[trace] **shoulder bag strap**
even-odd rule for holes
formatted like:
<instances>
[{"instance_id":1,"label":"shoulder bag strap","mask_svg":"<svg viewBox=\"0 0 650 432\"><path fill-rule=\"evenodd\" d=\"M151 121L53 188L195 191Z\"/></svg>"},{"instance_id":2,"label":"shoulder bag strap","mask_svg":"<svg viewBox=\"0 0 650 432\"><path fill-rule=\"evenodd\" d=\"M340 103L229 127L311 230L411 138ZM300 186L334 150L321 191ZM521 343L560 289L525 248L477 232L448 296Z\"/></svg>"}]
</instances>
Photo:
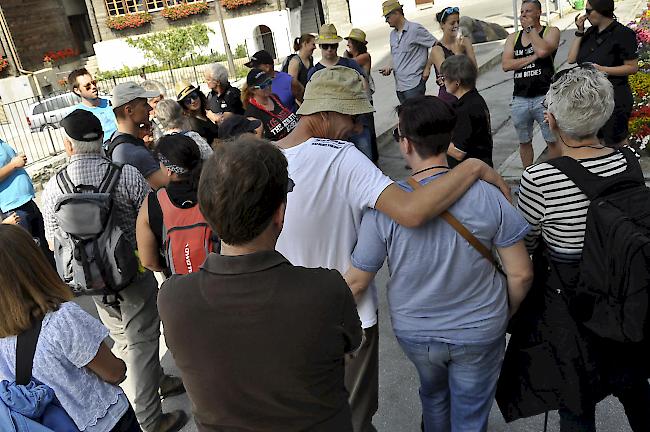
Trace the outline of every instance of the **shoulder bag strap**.
<instances>
[{"instance_id":1,"label":"shoulder bag strap","mask_svg":"<svg viewBox=\"0 0 650 432\"><path fill-rule=\"evenodd\" d=\"M35 321L33 326L28 330L18 335L16 342L16 384L21 385L27 385L31 380L33 363L36 347L41 330L42 318Z\"/></svg>"},{"instance_id":2,"label":"shoulder bag strap","mask_svg":"<svg viewBox=\"0 0 650 432\"><path fill-rule=\"evenodd\" d=\"M455 230L473 247L486 259L495 266L495 267L500 273L505 274L495 259L491 251L482 243L457 219L449 212L445 209L439 216L449 224ZM407 181L412 188L415 189L422 187L416 180L411 177L409 177Z\"/></svg>"}]
</instances>

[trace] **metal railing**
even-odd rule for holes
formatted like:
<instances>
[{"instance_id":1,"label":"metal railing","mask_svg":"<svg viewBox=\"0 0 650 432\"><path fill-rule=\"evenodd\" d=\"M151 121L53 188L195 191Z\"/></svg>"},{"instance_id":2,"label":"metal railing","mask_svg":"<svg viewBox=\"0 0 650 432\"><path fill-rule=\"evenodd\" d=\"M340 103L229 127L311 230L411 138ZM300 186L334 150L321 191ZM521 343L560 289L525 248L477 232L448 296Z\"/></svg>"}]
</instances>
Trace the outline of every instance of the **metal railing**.
<instances>
[{"instance_id":1,"label":"metal railing","mask_svg":"<svg viewBox=\"0 0 650 432\"><path fill-rule=\"evenodd\" d=\"M0 139L4 140L18 152L24 153L28 159L28 164L44 160L63 151L63 135L59 125L60 120L81 100L71 92L57 92L44 96L38 96L8 103L0 103ZM158 81L164 85L167 90L167 97L175 98L175 85L180 81L199 83L204 82L203 73L211 63L197 64L192 55L186 65L181 67L168 64L164 70L148 72L152 68L146 67L141 68L139 74L124 76L111 76L98 81L100 94L109 95L117 84L130 81L141 82L148 79ZM243 66L248 60L248 53L246 49L246 55L234 60L241 76L247 69ZM220 61L227 69L227 61Z\"/></svg>"}]
</instances>

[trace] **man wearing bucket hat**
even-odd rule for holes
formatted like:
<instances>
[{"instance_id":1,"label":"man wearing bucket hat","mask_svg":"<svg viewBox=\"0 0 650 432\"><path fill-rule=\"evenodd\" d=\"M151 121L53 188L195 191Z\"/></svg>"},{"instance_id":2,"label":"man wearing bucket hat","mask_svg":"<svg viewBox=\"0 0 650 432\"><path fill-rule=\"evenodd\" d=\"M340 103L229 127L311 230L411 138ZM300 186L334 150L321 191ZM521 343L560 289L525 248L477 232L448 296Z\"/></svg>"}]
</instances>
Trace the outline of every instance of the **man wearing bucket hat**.
<instances>
[{"instance_id":1,"label":"man wearing bucket hat","mask_svg":"<svg viewBox=\"0 0 650 432\"><path fill-rule=\"evenodd\" d=\"M111 102L117 121L117 130L113 135L105 152L107 157L118 164L128 164L136 167L147 180L150 186L155 190L167 184L166 174L162 171L158 162L153 156L146 146L144 140L140 137L142 129L150 129L149 113L152 109L148 102L148 98L159 96L157 91L148 91L134 82L126 82L117 85L113 90Z\"/></svg>"},{"instance_id":2,"label":"man wearing bucket hat","mask_svg":"<svg viewBox=\"0 0 650 432\"><path fill-rule=\"evenodd\" d=\"M402 6L397 0L386 0L382 5L383 15L386 21L393 29L390 34L391 63L379 70L385 77L393 73L395 78L397 97L401 103L412 97L425 94L430 69L427 65L429 54L429 49L434 46L437 41L435 37L420 24L406 20Z\"/></svg>"},{"instance_id":3,"label":"man wearing bucket hat","mask_svg":"<svg viewBox=\"0 0 650 432\"><path fill-rule=\"evenodd\" d=\"M303 103L297 112L302 116L296 128L286 137L276 143L283 149L289 165L289 174L296 184L288 198L283 231L278 241L277 250L295 265L336 269L343 273L351 266L350 257L356 242L363 212L368 208L375 208L405 226L419 226L449 207L479 178L497 185L507 194L508 188L498 174L484 163L475 159L465 161L442 177L411 193L406 192L396 185L350 143L343 140L360 129L355 117L373 111L366 94L361 76L356 72L341 66L334 66L315 73L307 86ZM378 338L376 290L372 285L357 301L357 307L367 338L356 355L347 359L345 381L351 407L354 430L358 432L374 431L372 418L378 407Z\"/></svg>"}]
</instances>

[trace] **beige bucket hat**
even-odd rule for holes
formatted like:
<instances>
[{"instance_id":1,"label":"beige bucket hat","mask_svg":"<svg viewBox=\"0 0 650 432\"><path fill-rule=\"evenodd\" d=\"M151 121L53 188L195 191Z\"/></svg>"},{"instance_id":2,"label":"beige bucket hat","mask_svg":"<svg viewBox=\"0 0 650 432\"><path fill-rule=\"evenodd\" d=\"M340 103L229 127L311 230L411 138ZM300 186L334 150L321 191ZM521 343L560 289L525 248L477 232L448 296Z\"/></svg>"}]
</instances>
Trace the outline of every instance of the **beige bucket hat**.
<instances>
[{"instance_id":1,"label":"beige bucket hat","mask_svg":"<svg viewBox=\"0 0 650 432\"><path fill-rule=\"evenodd\" d=\"M341 42L343 39L337 34L337 30L334 24L323 24L319 30L319 34L315 42L317 44L333 44Z\"/></svg>"},{"instance_id":2,"label":"beige bucket hat","mask_svg":"<svg viewBox=\"0 0 650 432\"><path fill-rule=\"evenodd\" d=\"M390 13L403 7L399 2L398 0L388 0L383 2L382 6L383 14L382 14L384 17Z\"/></svg>"},{"instance_id":3,"label":"beige bucket hat","mask_svg":"<svg viewBox=\"0 0 650 432\"><path fill-rule=\"evenodd\" d=\"M353 28L345 39L350 39L355 40L364 44L367 44L366 35L366 33L362 30L357 28Z\"/></svg>"},{"instance_id":4,"label":"beige bucket hat","mask_svg":"<svg viewBox=\"0 0 650 432\"><path fill-rule=\"evenodd\" d=\"M296 114L305 115L330 111L348 115L356 115L374 112L374 109L370 103L363 85L363 79L357 71L344 66L333 66L314 73L307 85L305 90L303 102Z\"/></svg>"}]
</instances>

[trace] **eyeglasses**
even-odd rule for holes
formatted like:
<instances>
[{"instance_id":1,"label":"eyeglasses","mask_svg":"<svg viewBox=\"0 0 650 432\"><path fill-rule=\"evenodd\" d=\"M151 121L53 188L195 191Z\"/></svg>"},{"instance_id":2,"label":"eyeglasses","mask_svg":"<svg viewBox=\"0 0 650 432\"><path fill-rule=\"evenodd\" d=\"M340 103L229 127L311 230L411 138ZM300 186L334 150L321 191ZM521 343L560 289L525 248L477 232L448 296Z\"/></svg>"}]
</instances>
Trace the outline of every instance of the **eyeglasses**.
<instances>
[{"instance_id":1,"label":"eyeglasses","mask_svg":"<svg viewBox=\"0 0 650 432\"><path fill-rule=\"evenodd\" d=\"M590 15L590 13L595 9L591 8L585 8L585 11L586 15Z\"/></svg>"},{"instance_id":2,"label":"eyeglasses","mask_svg":"<svg viewBox=\"0 0 650 432\"><path fill-rule=\"evenodd\" d=\"M444 22L446 17L453 14L458 14L459 12L459 7L447 7L447 8L443 10L443 12L441 16L441 22Z\"/></svg>"},{"instance_id":3,"label":"eyeglasses","mask_svg":"<svg viewBox=\"0 0 650 432\"><path fill-rule=\"evenodd\" d=\"M404 136L399 133L399 129L398 128L394 128L392 133L394 141L397 142L399 142L401 138L404 138Z\"/></svg>"},{"instance_id":4,"label":"eyeglasses","mask_svg":"<svg viewBox=\"0 0 650 432\"><path fill-rule=\"evenodd\" d=\"M94 80L85 85L84 87L86 90L90 90L94 85L95 87L97 86L97 82L98 81Z\"/></svg>"},{"instance_id":5,"label":"eyeglasses","mask_svg":"<svg viewBox=\"0 0 650 432\"><path fill-rule=\"evenodd\" d=\"M194 101L198 99L199 99L199 95L196 93L190 93L190 94L186 96L183 100L183 104L188 105L192 103Z\"/></svg>"},{"instance_id":6,"label":"eyeglasses","mask_svg":"<svg viewBox=\"0 0 650 432\"><path fill-rule=\"evenodd\" d=\"M253 88L262 90L267 88L271 86L272 84L272 80L268 80L258 85L253 86Z\"/></svg>"},{"instance_id":7,"label":"eyeglasses","mask_svg":"<svg viewBox=\"0 0 650 432\"><path fill-rule=\"evenodd\" d=\"M586 62L577 65L573 67L559 71L553 75L552 79L552 83L556 82L564 76L577 69L584 69L592 71L596 70L595 66L592 63Z\"/></svg>"},{"instance_id":8,"label":"eyeglasses","mask_svg":"<svg viewBox=\"0 0 650 432\"><path fill-rule=\"evenodd\" d=\"M337 50L339 45L340 44L337 43L333 44L320 44L321 49L326 50L331 50L329 49L336 50Z\"/></svg>"}]
</instances>

